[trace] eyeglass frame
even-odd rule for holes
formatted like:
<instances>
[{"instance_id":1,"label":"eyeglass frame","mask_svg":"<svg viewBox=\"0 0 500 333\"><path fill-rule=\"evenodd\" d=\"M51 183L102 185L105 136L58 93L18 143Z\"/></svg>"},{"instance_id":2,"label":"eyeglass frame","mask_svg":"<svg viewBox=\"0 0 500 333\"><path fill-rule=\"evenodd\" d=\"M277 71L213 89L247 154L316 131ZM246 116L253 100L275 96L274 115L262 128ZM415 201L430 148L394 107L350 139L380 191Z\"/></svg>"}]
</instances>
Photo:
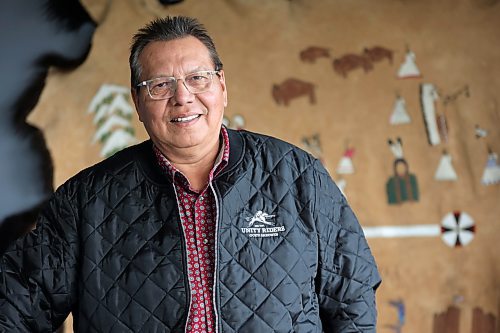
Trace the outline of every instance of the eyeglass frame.
<instances>
[{"instance_id":1,"label":"eyeglass frame","mask_svg":"<svg viewBox=\"0 0 500 333\"><path fill-rule=\"evenodd\" d=\"M203 93L210 90L213 82L213 75L216 75L220 77L221 70L201 70L203 71L198 71L190 73L181 78L177 78L173 76L160 76L147 80L145 80L136 85L136 89L140 89L140 88L145 86L148 93L151 99L156 100L162 100L170 98L176 94L178 87L178 81L181 80L185 88L192 94L198 94ZM161 98L156 98L152 96L148 83L161 78L175 79L175 88L173 92L172 96ZM192 75L200 73L206 73L210 75L210 86L206 90L194 93L195 92L191 92L185 82L185 77Z\"/></svg>"}]
</instances>

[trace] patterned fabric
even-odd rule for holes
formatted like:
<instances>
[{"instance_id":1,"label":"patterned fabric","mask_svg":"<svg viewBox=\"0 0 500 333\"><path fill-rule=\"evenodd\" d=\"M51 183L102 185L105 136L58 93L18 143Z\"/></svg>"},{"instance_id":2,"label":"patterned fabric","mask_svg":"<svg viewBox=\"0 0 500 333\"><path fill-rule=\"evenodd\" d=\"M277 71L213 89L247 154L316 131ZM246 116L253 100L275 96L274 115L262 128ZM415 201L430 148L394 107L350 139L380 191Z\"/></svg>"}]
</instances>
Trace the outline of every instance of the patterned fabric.
<instances>
[{"instance_id":1,"label":"patterned fabric","mask_svg":"<svg viewBox=\"0 0 500 333\"><path fill-rule=\"evenodd\" d=\"M155 145L153 149L159 165L172 180L176 190L177 199L184 236L187 257L188 279L190 284L191 300L186 330L189 333L215 332L213 296L214 274L215 255L214 251L215 243L215 230L216 208L214 195L208 184L212 182L214 176L221 172L228 162L229 156L229 143L226 130L223 126L221 131L222 147L209 174L207 185L199 193L191 187L187 178L171 164Z\"/></svg>"}]
</instances>

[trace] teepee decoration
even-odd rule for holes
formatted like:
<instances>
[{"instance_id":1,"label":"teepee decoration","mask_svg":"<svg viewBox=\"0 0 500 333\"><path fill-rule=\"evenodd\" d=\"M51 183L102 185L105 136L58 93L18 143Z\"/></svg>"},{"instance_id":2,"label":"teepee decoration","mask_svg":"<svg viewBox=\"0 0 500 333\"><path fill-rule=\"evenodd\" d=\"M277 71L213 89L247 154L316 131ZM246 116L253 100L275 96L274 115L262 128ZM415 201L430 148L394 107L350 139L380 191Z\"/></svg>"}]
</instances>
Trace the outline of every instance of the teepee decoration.
<instances>
[{"instance_id":1,"label":"teepee decoration","mask_svg":"<svg viewBox=\"0 0 500 333\"><path fill-rule=\"evenodd\" d=\"M425 83L420 85L420 92L422 111L428 139L429 145L437 145L441 142L437 119L436 112L436 102L439 97L437 90L433 84Z\"/></svg>"},{"instance_id":2,"label":"teepee decoration","mask_svg":"<svg viewBox=\"0 0 500 333\"><path fill-rule=\"evenodd\" d=\"M407 49L404 61L401 65L398 71L397 76L397 77L402 79L409 78L420 78L421 74L417 66L415 61L416 59L415 53L413 52L408 48Z\"/></svg>"},{"instance_id":3,"label":"teepee decoration","mask_svg":"<svg viewBox=\"0 0 500 333\"><path fill-rule=\"evenodd\" d=\"M352 160L355 151L354 148L348 146L345 150L344 153L339 162L336 169L337 174L353 174L354 172L354 168Z\"/></svg>"},{"instance_id":4,"label":"teepee decoration","mask_svg":"<svg viewBox=\"0 0 500 333\"><path fill-rule=\"evenodd\" d=\"M452 159L450 155L448 154L446 150L444 150L441 157L439 164L434 177L436 180L445 181L455 181L459 178L458 177L452 164Z\"/></svg>"},{"instance_id":5,"label":"teepee decoration","mask_svg":"<svg viewBox=\"0 0 500 333\"><path fill-rule=\"evenodd\" d=\"M404 98L398 94L395 101L393 111L389 120L392 125L406 124L411 122L411 119L406 109L406 102Z\"/></svg>"},{"instance_id":6,"label":"teepee decoration","mask_svg":"<svg viewBox=\"0 0 500 333\"><path fill-rule=\"evenodd\" d=\"M500 166L498 163L498 156L492 149L488 147L488 158L483 173L481 181L483 185L491 185L500 183Z\"/></svg>"},{"instance_id":7,"label":"teepee decoration","mask_svg":"<svg viewBox=\"0 0 500 333\"><path fill-rule=\"evenodd\" d=\"M96 132L91 143L101 142L102 146L100 153L102 157L107 157L124 148L136 142L135 133L131 120L134 110L128 101L129 97L129 91L126 87L109 84L103 84L98 91L92 100L88 109L88 113L93 113L94 117L93 121L97 128Z\"/></svg>"}]
</instances>

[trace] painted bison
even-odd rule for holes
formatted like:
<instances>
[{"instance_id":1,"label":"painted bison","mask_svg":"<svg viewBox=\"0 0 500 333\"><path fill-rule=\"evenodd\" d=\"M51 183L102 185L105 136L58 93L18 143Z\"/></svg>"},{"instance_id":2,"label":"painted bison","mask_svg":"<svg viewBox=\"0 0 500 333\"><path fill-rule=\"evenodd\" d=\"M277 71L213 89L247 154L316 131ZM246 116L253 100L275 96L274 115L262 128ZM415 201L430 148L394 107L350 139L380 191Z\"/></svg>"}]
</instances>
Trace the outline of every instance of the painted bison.
<instances>
[{"instance_id":1,"label":"painted bison","mask_svg":"<svg viewBox=\"0 0 500 333\"><path fill-rule=\"evenodd\" d=\"M333 67L335 71L343 77L346 78L349 71L362 67L366 73L374 68L369 58L364 55L351 54L347 54L339 58L333 60Z\"/></svg>"},{"instance_id":2,"label":"painted bison","mask_svg":"<svg viewBox=\"0 0 500 333\"><path fill-rule=\"evenodd\" d=\"M329 49L320 47L311 46L306 49L302 50L300 53L300 59L305 62L312 63L313 63L319 58L324 57L328 58L330 57L330 53Z\"/></svg>"},{"instance_id":3,"label":"painted bison","mask_svg":"<svg viewBox=\"0 0 500 333\"><path fill-rule=\"evenodd\" d=\"M388 60L391 65L393 62L393 51L389 49L383 47L377 46L370 48L365 48L363 52L364 55L372 62L377 62L381 61L385 59L389 59Z\"/></svg>"},{"instance_id":4,"label":"painted bison","mask_svg":"<svg viewBox=\"0 0 500 333\"><path fill-rule=\"evenodd\" d=\"M308 96L311 104L313 104L316 102L315 93L314 88L315 90L314 84L300 80L299 79L289 78L284 81L280 84L274 84L272 90L272 95L275 101L279 105L284 104L285 106L289 105L290 100L304 95Z\"/></svg>"}]
</instances>

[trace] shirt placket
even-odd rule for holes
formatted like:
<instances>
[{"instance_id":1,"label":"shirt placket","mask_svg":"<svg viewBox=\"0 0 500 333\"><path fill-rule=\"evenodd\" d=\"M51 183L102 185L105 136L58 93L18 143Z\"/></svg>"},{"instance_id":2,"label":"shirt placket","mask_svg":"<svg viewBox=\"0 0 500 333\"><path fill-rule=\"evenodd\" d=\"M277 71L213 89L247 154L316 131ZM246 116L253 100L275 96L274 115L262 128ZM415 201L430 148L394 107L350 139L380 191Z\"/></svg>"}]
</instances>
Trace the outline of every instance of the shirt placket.
<instances>
[{"instance_id":1,"label":"shirt placket","mask_svg":"<svg viewBox=\"0 0 500 333\"><path fill-rule=\"evenodd\" d=\"M213 308L211 302L211 298L213 282L213 250L214 242L210 240L214 237L214 228L211 222L212 220L210 209L213 204L209 193L206 189L200 194L194 193L188 189L189 185L184 179L181 180L177 179L176 184L176 189L179 194L182 208L182 220L183 221L188 250L188 272L192 293L192 300L189 319L188 318L187 332L196 333L213 332Z\"/></svg>"}]
</instances>

